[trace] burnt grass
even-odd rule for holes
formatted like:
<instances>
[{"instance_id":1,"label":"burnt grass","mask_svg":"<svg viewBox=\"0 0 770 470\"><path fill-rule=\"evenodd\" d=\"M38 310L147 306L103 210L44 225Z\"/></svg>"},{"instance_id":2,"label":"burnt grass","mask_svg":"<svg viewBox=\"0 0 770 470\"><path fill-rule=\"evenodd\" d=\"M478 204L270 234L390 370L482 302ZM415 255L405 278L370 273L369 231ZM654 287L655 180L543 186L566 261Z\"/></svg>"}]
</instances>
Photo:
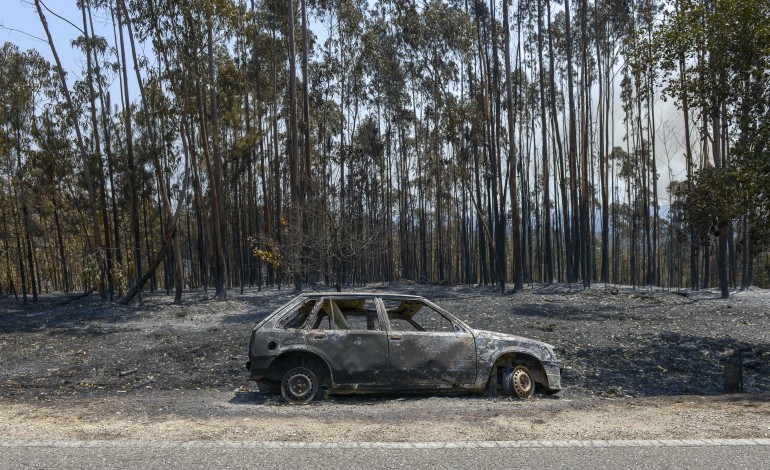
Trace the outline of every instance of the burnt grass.
<instances>
[{"instance_id":1,"label":"burnt grass","mask_svg":"<svg viewBox=\"0 0 770 470\"><path fill-rule=\"evenodd\" d=\"M387 291L425 295L475 328L512 333L552 343L563 362L563 390L556 398L672 396L677 394L715 395L723 392L725 363L741 355L745 393L767 393L770 389L770 290L753 289L734 293L729 300L720 299L716 291L684 292L597 286L587 289L562 284L542 287L527 287L523 292L502 295L490 286L471 287L400 284L391 286L370 285L357 291ZM62 306L68 295L46 295L30 307L9 297L0 301L0 398L23 402L98 397L161 390L211 390L241 392L257 389L244 367L250 331L256 323L294 295L292 289L233 290L227 300L211 300L202 292L186 292L182 305L174 305L165 293L145 294L141 300L128 306L100 301L97 294Z\"/></svg>"}]
</instances>

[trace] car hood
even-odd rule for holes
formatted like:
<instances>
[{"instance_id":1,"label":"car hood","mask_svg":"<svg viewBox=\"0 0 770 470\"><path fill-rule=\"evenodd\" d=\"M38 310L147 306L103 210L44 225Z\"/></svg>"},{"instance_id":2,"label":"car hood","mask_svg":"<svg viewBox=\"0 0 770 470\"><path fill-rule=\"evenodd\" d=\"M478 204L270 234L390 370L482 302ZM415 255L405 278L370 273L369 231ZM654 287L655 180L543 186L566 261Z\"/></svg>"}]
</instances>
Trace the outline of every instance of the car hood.
<instances>
[{"instance_id":1,"label":"car hood","mask_svg":"<svg viewBox=\"0 0 770 470\"><path fill-rule=\"evenodd\" d=\"M519 349L524 351L528 351L545 360L555 360L554 346L547 343L520 336L484 330L473 329L474 336L483 344L486 349Z\"/></svg>"}]
</instances>

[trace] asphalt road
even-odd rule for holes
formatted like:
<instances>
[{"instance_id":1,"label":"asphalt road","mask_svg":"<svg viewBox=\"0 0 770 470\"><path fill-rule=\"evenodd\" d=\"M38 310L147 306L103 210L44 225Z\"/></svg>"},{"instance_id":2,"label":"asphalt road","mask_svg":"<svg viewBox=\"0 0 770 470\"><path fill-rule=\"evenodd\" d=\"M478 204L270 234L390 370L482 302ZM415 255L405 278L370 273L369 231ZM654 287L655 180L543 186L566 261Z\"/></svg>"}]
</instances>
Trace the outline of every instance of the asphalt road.
<instances>
[{"instance_id":1,"label":"asphalt road","mask_svg":"<svg viewBox=\"0 0 770 470\"><path fill-rule=\"evenodd\" d=\"M455 468L470 469L521 468L574 469L701 469L770 468L770 439L759 440L563 441L457 442L435 443L324 443L211 441L189 442L126 441L0 441L0 469L157 469L224 468L391 469Z\"/></svg>"}]
</instances>

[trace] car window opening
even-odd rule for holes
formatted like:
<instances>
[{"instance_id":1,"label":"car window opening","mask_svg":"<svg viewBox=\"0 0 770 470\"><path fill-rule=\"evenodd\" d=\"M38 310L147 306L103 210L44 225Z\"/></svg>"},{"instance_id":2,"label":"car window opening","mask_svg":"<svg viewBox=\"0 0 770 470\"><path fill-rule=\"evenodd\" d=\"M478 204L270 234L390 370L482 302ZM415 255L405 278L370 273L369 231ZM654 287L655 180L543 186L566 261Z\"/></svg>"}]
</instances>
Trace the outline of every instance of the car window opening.
<instances>
[{"instance_id":1,"label":"car window opening","mask_svg":"<svg viewBox=\"0 0 770 470\"><path fill-rule=\"evenodd\" d=\"M372 299L325 299L322 304L316 320L312 329L332 330L371 331L379 330L379 321L376 308Z\"/></svg>"},{"instance_id":2,"label":"car window opening","mask_svg":"<svg viewBox=\"0 0 770 470\"><path fill-rule=\"evenodd\" d=\"M389 301L385 303L388 317L393 329L397 331L441 332L454 332L458 330L450 320L430 306L418 301L407 300L399 302L395 305L393 301Z\"/></svg>"},{"instance_id":3,"label":"car window opening","mask_svg":"<svg viewBox=\"0 0 770 470\"><path fill-rule=\"evenodd\" d=\"M288 329L303 329L310 314L313 310L317 302L315 299L309 299L301 305L293 312L286 317L279 326Z\"/></svg>"}]
</instances>

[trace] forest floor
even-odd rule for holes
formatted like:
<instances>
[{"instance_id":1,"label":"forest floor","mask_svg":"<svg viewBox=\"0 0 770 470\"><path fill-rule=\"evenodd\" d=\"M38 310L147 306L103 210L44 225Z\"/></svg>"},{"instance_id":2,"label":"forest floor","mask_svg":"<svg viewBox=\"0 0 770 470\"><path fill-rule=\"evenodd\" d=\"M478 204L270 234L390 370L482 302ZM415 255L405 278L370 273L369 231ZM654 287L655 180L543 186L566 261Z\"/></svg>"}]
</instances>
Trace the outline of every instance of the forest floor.
<instances>
[{"instance_id":1,"label":"forest floor","mask_svg":"<svg viewBox=\"0 0 770 470\"><path fill-rule=\"evenodd\" d=\"M151 439L184 440L217 439L343 441L421 441L555 439L770 438L770 290L752 289L735 293L725 301L714 291L670 291L597 285L589 289L565 284L529 287L520 293L501 295L492 287L414 285L402 284L391 286L371 285L361 290L412 293L426 296L476 328L516 334L552 343L563 362L563 392L524 401L473 395L380 395L336 396L302 407L285 405L279 394L260 393L244 367L251 327L294 295L291 289L233 290L226 301L209 300L203 292L185 292L183 305L172 305L173 297L152 293L129 305L102 303L96 294L63 306L64 295L43 296L34 306L23 307L11 298L0 299L0 439ZM724 361L740 352L744 364L744 394L722 395Z\"/></svg>"}]
</instances>

